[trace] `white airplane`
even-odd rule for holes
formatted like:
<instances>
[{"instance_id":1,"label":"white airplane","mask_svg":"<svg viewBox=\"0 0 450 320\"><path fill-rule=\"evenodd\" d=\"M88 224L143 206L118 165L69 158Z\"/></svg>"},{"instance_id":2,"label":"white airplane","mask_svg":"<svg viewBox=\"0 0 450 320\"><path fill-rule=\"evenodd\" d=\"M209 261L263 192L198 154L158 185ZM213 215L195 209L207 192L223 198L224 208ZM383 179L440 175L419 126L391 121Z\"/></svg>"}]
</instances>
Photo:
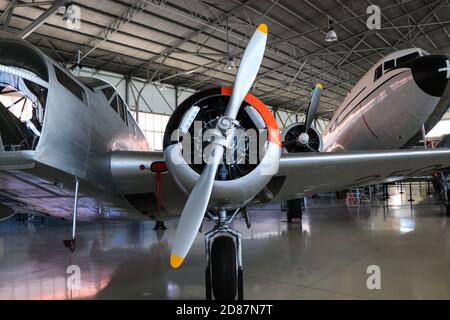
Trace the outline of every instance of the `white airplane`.
<instances>
[{"instance_id":1,"label":"white airplane","mask_svg":"<svg viewBox=\"0 0 450 320\"><path fill-rule=\"evenodd\" d=\"M77 220L128 219L147 219L160 201L165 210L176 215L181 215L170 259L171 266L178 268L185 259L206 215L217 224L215 228L205 234L207 261L206 279L207 298L230 299L243 297L240 234L229 225L239 212L249 221L247 206L254 203L294 199L322 192L340 190L353 186L393 181L448 168L450 164L450 150L394 150L388 151L283 153L280 131L270 110L258 99L249 92L263 59L268 30L267 25L261 24L254 33L244 53L233 88L222 87L198 92L184 101L171 116L164 138L164 152L150 152L146 141L120 95L108 84L96 78L76 78L26 41L2 37L0 45L0 212L4 219L20 211L73 219L72 239L67 244L74 250ZM285 147L314 140L310 135L310 126L322 88L318 84L313 95L304 132L284 138ZM440 55L430 69L427 60L434 55L416 58L408 67L393 70L404 82L409 80L398 73L403 69L414 75L414 67L425 64L429 73L441 75L441 69L447 66L448 58ZM337 125L326 133L326 144L345 146L347 142L337 137L350 135L345 130L354 130L351 125ZM245 144L243 150L238 150L239 130L259 132L256 152ZM395 81L383 97L400 103L400 98L391 98L403 84ZM199 122L201 133L211 131L207 141L200 140L193 134ZM198 162L190 147L199 146L205 157ZM243 163L233 156L230 161L222 162L223 156L238 154L243 156ZM448 78L443 76L441 84L448 93ZM384 109L378 116L389 125ZM414 118L415 132L421 127ZM390 76L386 72L379 82ZM306 142L307 151L314 148ZM356 113L348 117L357 120Z\"/></svg>"},{"instance_id":2,"label":"white airplane","mask_svg":"<svg viewBox=\"0 0 450 320\"><path fill-rule=\"evenodd\" d=\"M317 151L329 152L359 150L380 150L410 148L416 145L423 138L422 129L423 124L426 132L430 131L440 120L450 106L450 91L447 87L447 83L450 76L450 60L446 55L431 55L418 47L394 52L383 58L372 67L358 82L351 90L341 105L336 111L325 130L322 138L315 129L310 133L312 140L310 144ZM303 123L296 123L287 128L283 134L290 141L297 136L299 140L296 145L290 144L287 148L289 152L296 152L307 151L307 143L299 137L298 132L304 130Z\"/></svg>"}]
</instances>

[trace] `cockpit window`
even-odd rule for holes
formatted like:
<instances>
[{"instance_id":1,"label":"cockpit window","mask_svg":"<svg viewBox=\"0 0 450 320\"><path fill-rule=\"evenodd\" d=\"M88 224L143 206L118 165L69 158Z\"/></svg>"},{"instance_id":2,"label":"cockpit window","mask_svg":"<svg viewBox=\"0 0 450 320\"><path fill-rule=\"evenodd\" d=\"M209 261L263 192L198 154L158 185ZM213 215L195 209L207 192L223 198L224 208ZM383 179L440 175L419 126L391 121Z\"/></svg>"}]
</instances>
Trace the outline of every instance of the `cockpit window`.
<instances>
[{"instance_id":1,"label":"cockpit window","mask_svg":"<svg viewBox=\"0 0 450 320\"><path fill-rule=\"evenodd\" d=\"M93 77L79 77L78 79L85 85L92 89L95 92L101 92L110 106L120 117L124 123L128 126L130 122L127 116L127 106L125 102L120 95L112 85L101 79Z\"/></svg>"},{"instance_id":2,"label":"cockpit window","mask_svg":"<svg viewBox=\"0 0 450 320\"><path fill-rule=\"evenodd\" d=\"M399 66L405 63L420 57L420 56L419 52L413 52L413 53L406 55L402 57L397 58L397 66Z\"/></svg>"},{"instance_id":3,"label":"cockpit window","mask_svg":"<svg viewBox=\"0 0 450 320\"><path fill-rule=\"evenodd\" d=\"M383 74L383 67L381 64L375 71L374 81L377 81Z\"/></svg>"},{"instance_id":4,"label":"cockpit window","mask_svg":"<svg viewBox=\"0 0 450 320\"><path fill-rule=\"evenodd\" d=\"M391 70L395 68L395 60L391 60L384 62L384 74Z\"/></svg>"},{"instance_id":5,"label":"cockpit window","mask_svg":"<svg viewBox=\"0 0 450 320\"><path fill-rule=\"evenodd\" d=\"M57 67L54 68L56 76L56 77L59 83L62 85L79 99L83 102L86 103L86 94L83 88L74 80Z\"/></svg>"},{"instance_id":6,"label":"cockpit window","mask_svg":"<svg viewBox=\"0 0 450 320\"><path fill-rule=\"evenodd\" d=\"M102 90L102 91L108 101L109 101L115 92L115 90L111 87L107 87L103 89Z\"/></svg>"},{"instance_id":7,"label":"cockpit window","mask_svg":"<svg viewBox=\"0 0 450 320\"><path fill-rule=\"evenodd\" d=\"M105 96L105 97L109 102L112 109L117 113L118 113L122 120L128 125L128 120L126 116L126 107L125 103L120 96L113 87L109 86L108 86L102 89L101 90Z\"/></svg>"},{"instance_id":8,"label":"cockpit window","mask_svg":"<svg viewBox=\"0 0 450 320\"><path fill-rule=\"evenodd\" d=\"M115 95L112 99L110 103L111 108L117 113L118 111L117 100L118 102L117 95Z\"/></svg>"},{"instance_id":9,"label":"cockpit window","mask_svg":"<svg viewBox=\"0 0 450 320\"><path fill-rule=\"evenodd\" d=\"M126 116L124 103L122 99L117 94L118 100L118 112L120 116L125 123L127 123L127 121Z\"/></svg>"}]
</instances>

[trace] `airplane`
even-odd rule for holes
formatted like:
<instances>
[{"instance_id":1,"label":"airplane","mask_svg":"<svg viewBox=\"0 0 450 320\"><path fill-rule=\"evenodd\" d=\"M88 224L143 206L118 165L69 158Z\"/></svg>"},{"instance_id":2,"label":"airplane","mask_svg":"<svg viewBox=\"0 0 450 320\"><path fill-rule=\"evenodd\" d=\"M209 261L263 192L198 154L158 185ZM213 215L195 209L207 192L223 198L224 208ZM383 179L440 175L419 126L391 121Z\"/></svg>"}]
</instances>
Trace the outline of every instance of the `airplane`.
<instances>
[{"instance_id":1,"label":"airplane","mask_svg":"<svg viewBox=\"0 0 450 320\"><path fill-rule=\"evenodd\" d=\"M384 57L373 66L357 83L348 94L341 105L337 109L322 135L307 125L312 139L312 148L317 151L326 152L372 150L404 149L413 147L423 138L422 129L422 124L425 132L429 132L440 120L447 111L450 105L450 90L447 85L450 74L450 60L446 55L431 55L421 48L411 48L394 52ZM303 123L296 123L285 129L283 135L292 141L303 128ZM297 145L288 145L286 152L294 152L309 151L306 144L299 139Z\"/></svg>"},{"instance_id":2,"label":"airplane","mask_svg":"<svg viewBox=\"0 0 450 320\"><path fill-rule=\"evenodd\" d=\"M170 118L164 137L164 152L150 152L147 142L123 99L111 85L97 78L76 77L29 43L12 37L2 36L0 42L0 217L9 217L20 211L72 219L72 237L68 246L73 250L75 246L77 220L147 219L160 202L166 212L177 216L181 213L170 259L171 266L177 268L181 266L205 218L214 222L215 228L205 234L206 256L206 297L220 299L243 299L241 234L231 227L231 222L240 213L251 226L247 206L255 203L294 199L318 193L339 190L354 186L401 180L410 177L447 169L450 165L450 149L319 152L281 152L284 147L309 139L310 127L292 141L286 135L283 143L277 122L265 104L249 92L263 60L268 32L268 25L260 24L249 41L242 58L233 88L221 87L197 92L181 103ZM448 63L447 56L438 56L429 71L431 80L440 80L448 93L448 76L441 77L441 71ZM348 135L344 130L355 130L351 125L337 125L327 132L327 141L335 141L329 145L346 144L337 136ZM319 83L314 90L306 123L310 126L323 88ZM427 69L430 55L416 58L409 66L391 72L398 73L404 69L413 70L424 64ZM396 86L402 87L402 81L392 84L386 95L397 94ZM197 137L198 133L210 132L208 137ZM194 148L202 150L199 162ZM256 135L256 140L244 135L248 132ZM258 148L249 147L255 141ZM383 119L385 110L378 116Z\"/></svg>"}]
</instances>

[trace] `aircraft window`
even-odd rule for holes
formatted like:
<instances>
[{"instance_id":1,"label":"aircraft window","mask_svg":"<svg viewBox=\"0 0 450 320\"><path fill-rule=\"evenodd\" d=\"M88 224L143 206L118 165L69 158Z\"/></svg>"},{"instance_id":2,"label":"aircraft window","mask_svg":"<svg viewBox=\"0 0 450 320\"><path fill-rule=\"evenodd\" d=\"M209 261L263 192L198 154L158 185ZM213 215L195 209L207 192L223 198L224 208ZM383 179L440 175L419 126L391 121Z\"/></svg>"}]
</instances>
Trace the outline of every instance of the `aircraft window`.
<instances>
[{"instance_id":1,"label":"aircraft window","mask_svg":"<svg viewBox=\"0 0 450 320\"><path fill-rule=\"evenodd\" d=\"M136 136L137 135L137 131L135 122L134 122L132 117L130 113L129 116L129 123L133 124L132 125L133 130L133 134Z\"/></svg>"},{"instance_id":2,"label":"aircraft window","mask_svg":"<svg viewBox=\"0 0 450 320\"><path fill-rule=\"evenodd\" d=\"M117 95L118 108L118 112L120 116L126 124L127 120L126 119L125 108L123 100L121 99L119 95Z\"/></svg>"},{"instance_id":3,"label":"aircraft window","mask_svg":"<svg viewBox=\"0 0 450 320\"><path fill-rule=\"evenodd\" d=\"M84 90L78 83L63 72L63 71L56 67L54 67L55 72L58 82L62 85L79 99L83 102L86 103L86 94Z\"/></svg>"},{"instance_id":4,"label":"aircraft window","mask_svg":"<svg viewBox=\"0 0 450 320\"><path fill-rule=\"evenodd\" d=\"M384 63L384 73L386 73L391 70L395 68L395 60L390 60L385 62Z\"/></svg>"},{"instance_id":5,"label":"aircraft window","mask_svg":"<svg viewBox=\"0 0 450 320\"><path fill-rule=\"evenodd\" d=\"M115 90L111 87L107 87L103 89L102 90L102 91L108 101L109 101L114 94L115 94Z\"/></svg>"},{"instance_id":6,"label":"aircraft window","mask_svg":"<svg viewBox=\"0 0 450 320\"><path fill-rule=\"evenodd\" d=\"M378 80L383 74L382 65L381 65L375 70L375 74L374 81Z\"/></svg>"},{"instance_id":7,"label":"aircraft window","mask_svg":"<svg viewBox=\"0 0 450 320\"><path fill-rule=\"evenodd\" d=\"M110 104L111 108L117 113L118 113L118 108L117 104L118 98L117 100L117 95L111 100Z\"/></svg>"},{"instance_id":8,"label":"aircraft window","mask_svg":"<svg viewBox=\"0 0 450 320\"><path fill-rule=\"evenodd\" d=\"M409 54L402 57L397 58L397 66L398 66L405 63L415 59L421 56L420 55L418 52L414 52L414 53Z\"/></svg>"}]
</instances>

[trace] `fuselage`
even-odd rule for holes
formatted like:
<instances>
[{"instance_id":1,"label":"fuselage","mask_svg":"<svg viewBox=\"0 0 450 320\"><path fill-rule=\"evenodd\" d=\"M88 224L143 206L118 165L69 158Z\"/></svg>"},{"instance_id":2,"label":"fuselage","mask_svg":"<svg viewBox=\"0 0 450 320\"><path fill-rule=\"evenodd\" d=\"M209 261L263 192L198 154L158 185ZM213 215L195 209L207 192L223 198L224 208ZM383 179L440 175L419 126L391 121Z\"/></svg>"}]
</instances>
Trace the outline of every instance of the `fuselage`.
<instances>
[{"instance_id":1,"label":"fuselage","mask_svg":"<svg viewBox=\"0 0 450 320\"><path fill-rule=\"evenodd\" d=\"M58 216L71 215L66 206L72 202L75 176L81 181L81 200L80 215L81 219L98 216L120 217L122 209L133 210L118 189L111 173L110 156L113 151L149 151L148 143L131 114L122 98L111 85L97 78L77 78L54 61L26 42L13 39L1 40L0 46L3 54L0 58L0 91L2 105L0 105L0 157L15 156L31 163L30 167L23 171L23 165L16 168L12 164L5 168L0 167L0 200L4 197L9 199L0 202L22 205L32 210Z\"/></svg>"},{"instance_id":2,"label":"fuselage","mask_svg":"<svg viewBox=\"0 0 450 320\"><path fill-rule=\"evenodd\" d=\"M445 69L449 59L446 55L430 55L420 49L413 48L395 52L382 59L369 70L351 90L332 118L323 135L324 152L363 150L376 150L397 149L411 147L421 139L421 126L425 125L426 131L430 130L439 121L450 105L450 96L448 88L448 75Z\"/></svg>"}]
</instances>

